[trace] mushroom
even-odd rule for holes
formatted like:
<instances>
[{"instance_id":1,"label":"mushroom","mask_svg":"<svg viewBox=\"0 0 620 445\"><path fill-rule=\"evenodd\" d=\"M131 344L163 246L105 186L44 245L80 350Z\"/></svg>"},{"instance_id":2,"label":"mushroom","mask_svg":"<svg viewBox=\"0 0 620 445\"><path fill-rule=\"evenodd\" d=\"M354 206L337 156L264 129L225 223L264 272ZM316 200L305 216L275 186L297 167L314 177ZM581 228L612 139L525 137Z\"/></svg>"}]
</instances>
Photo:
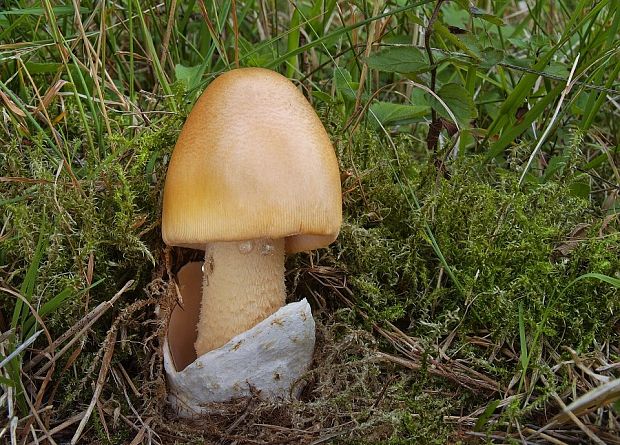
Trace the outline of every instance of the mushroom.
<instances>
[{"instance_id":1,"label":"mushroom","mask_svg":"<svg viewBox=\"0 0 620 445\"><path fill-rule=\"evenodd\" d=\"M341 194L338 163L327 133L312 107L297 88L286 78L276 72L259 68L244 68L230 71L216 78L203 93L188 116L171 158L164 189L162 224L163 238L166 244L204 250L202 297L195 347L197 357L224 345L236 336L250 329L276 312L285 304L284 255L327 246L337 238L341 222Z\"/></svg>"}]
</instances>

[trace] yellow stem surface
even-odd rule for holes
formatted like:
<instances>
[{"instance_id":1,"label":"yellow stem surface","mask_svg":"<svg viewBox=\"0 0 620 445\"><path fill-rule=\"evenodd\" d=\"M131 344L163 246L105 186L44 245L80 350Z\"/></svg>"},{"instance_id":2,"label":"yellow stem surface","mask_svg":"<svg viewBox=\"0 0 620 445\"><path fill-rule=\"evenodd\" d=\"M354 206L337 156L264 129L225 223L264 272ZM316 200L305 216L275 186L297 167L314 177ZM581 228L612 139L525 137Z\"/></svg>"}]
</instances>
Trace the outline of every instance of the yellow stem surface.
<instances>
[{"instance_id":1,"label":"yellow stem surface","mask_svg":"<svg viewBox=\"0 0 620 445\"><path fill-rule=\"evenodd\" d=\"M263 239L237 242L218 242L208 244L206 248L204 268L201 311L197 328L198 332L195 348L198 356L223 345L235 336L251 328L275 312L284 305L286 294L284 279L284 239Z\"/></svg>"}]
</instances>

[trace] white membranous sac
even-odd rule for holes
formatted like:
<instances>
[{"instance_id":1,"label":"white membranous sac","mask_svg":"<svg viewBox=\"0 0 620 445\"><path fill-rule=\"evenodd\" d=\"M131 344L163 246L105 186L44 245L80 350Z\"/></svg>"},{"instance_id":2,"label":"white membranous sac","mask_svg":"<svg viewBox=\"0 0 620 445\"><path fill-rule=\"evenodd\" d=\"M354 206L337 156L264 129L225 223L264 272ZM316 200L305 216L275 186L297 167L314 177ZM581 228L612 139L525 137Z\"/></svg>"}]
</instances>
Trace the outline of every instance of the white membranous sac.
<instances>
[{"instance_id":1,"label":"white membranous sac","mask_svg":"<svg viewBox=\"0 0 620 445\"><path fill-rule=\"evenodd\" d=\"M164 363L171 391L168 400L180 416L189 417L209 412L209 403L250 396L259 390L262 398L273 400L297 397L303 388L303 382L298 381L312 361L315 339L315 326L309 305L305 299L284 306L252 328L234 337L224 345L198 357L183 356L183 351L174 346L184 339L169 338L164 345ZM199 263L188 263L178 274L179 287L184 292L185 308L198 307L200 298L200 273L192 272L201 270ZM173 315L177 326L187 328L191 323L189 311L177 308ZM189 336L185 339L191 341L196 335L196 330L188 329ZM255 362L254 366L246 365Z\"/></svg>"}]
</instances>

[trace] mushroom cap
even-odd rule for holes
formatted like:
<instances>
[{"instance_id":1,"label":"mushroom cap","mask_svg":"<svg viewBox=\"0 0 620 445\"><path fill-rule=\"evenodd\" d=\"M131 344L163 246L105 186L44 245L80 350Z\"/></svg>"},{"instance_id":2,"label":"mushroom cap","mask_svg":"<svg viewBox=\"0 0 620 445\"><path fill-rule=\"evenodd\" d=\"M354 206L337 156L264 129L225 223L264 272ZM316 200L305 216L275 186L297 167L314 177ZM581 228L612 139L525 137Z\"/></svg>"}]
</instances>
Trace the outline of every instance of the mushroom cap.
<instances>
[{"instance_id":1,"label":"mushroom cap","mask_svg":"<svg viewBox=\"0 0 620 445\"><path fill-rule=\"evenodd\" d=\"M334 241L338 234L342 217L341 189L338 163L329 138L315 111L298 89L285 77L270 70L258 68L244 68L230 71L216 78L203 93L190 113L177 141L168 169L164 190L162 224L163 239L166 244L201 249L209 242L236 241L264 238L286 238L286 252L291 253L323 247Z\"/></svg>"}]
</instances>

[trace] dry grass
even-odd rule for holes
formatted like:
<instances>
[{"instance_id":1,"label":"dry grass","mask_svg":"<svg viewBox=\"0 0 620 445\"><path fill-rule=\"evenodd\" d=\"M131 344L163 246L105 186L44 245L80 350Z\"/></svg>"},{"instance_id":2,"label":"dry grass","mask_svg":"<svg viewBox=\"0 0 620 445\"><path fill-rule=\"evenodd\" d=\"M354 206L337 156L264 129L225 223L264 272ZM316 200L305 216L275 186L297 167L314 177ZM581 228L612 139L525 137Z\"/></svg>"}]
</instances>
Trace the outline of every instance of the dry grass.
<instances>
[{"instance_id":1,"label":"dry grass","mask_svg":"<svg viewBox=\"0 0 620 445\"><path fill-rule=\"evenodd\" d=\"M301 401L271 405L255 397L218 406L220 412L189 422L177 420L167 407L161 348L170 310L177 300L174 271L199 253L162 247L159 234L159 198L167 160L180 121L202 87L217 74L238 65L256 64L285 71L305 90L332 130L343 168L345 209L369 231L398 214L396 194L409 198L409 172L399 168L404 154L416 157L413 177L429 166L438 167L419 188L437 188L450 174L449 157L458 149L461 157L489 155L481 164L519 172L527 189L556 183L565 188L587 185L588 212L596 215L594 224L580 221L547 263L567 261L580 245L618 235L618 155L618 22L620 7L613 2L506 2L504 31L449 1L397 8L390 2L323 2L327 10L310 11L316 16L293 16L294 9L262 0L181 2L87 2L56 5L46 0L8 2L13 15L0 11L0 137L0 208L0 292L7 304L0 309L0 363L19 356L16 376L8 364L0 367L1 442L13 444L116 443L314 444L327 443L425 443L620 444L620 355L618 323L582 350L573 350L539 321L540 335L522 320L521 331L495 337L488 326L464 327L465 316L475 303L465 294L458 321L441 334L415 337L406 316L382 319L370 311L384 307L350 283L355 278L346 265L329 256L298 258L289 275L292 300L307 295L317 316L318 336L314 365L300 384L305 385ZM375 121L379 101L392 112L428 99L415 92L433 90L441 82L462 82L478 113L459 133L433 108L425 118ZM421 212L424 244L408 246L423 255L431 286L410 291L414 298L462 295L466 274L446 258L451 252L434 238L433 214L423 215L415 202L404 214ZM450 56L452 61L415 76L369 67L367 59L395 47L426 48L431 57ZM503 53L502 62L488 66L462 54L474 48L466 38L474 36ZM395 166L376 188L386 188L389 202L373 201L367 180L384 163ZM467 30L451 27L453 40L426 34L431 16L448 26L465 13ZM428 127L443 127L436 156L424 152ZM31 317L34 334L26 339L22 324L7 319L14 306L22 308L18 322ZM51 238L50 261L63 261L64 271L35 258L48 253L36 236ZM55 313L39 316L40 306L55 299L67 303ZM595 307L602 292L585 301L608 320L608 307ZM378 234L383 248L396 237L388 230ZM398 223L412 232L420 228L403 218ZM105 276L107 289L95 288L98 276ZM378 145L383 158L373 159L372 145ZM386 295L399 285L380 283ZM357 247L349 238L340 254ZM506 211L491 222L499 228ZM38 283L29 273L42 270ZM71 298L62 299L65 283ZM598 234L584 235L598 224ZM78 209L91 212L80 220ZM469 232L456 241L466 243Z\"/></svg>"},{"instance_id":2,"label":"dry grass","mask_svg":"<svg viewBox=\"0 0 620 445\"><path fill-rule=\"evenodd\" d=\"M482 439L499 442L573 444L585 442L619 444L620 418L609 405L620 396L617 375L620 363L611 361L610 357L620 355L617 345L601 345L599 350L583 355L571 351L572 360L551 357L545 375L534 373L531 378L544 381L569 378L570 382L562 392L556 392L555 385L549 385L549 402L534 410L527 424L516 422L506 431L505 408L526 397L536 398L541 395L526 391L536 383L528 380L525 392L516 392L516 379L506 386L467 361L446 355L451 337L446 338L431 354L420 342L388 323L384 326L371 325L378 338L343 321L354 312L367 316L348 299L351 293L341 271L309 265L302 273L321 284L322 292L312 292L312 298L325 309L318 314L318 340L313 367L299 384L304 385L301 401L282 404L260 402L258 394L251 398L213 406L215 413L192 421L179 421L165 406L166 392L160 345L165 329L165 318L175 299L176 290L163 266L145 290L146 297L115 313L97 358L81 383L95 386L90 404L69 418L59 418L46 402L53 401L57 388L51 378L55 366L68 351L73 351L62 372L69 368L81 351L79 344L89 327L114 305L132 283L128 283L106 302L100 304L69 330L43 350L34 350L23 368L28 376L27 391L32 402L30 415L4 425L2 432L8 443L116 443L116 430L124 430L130 444L209 443L222 444L312 444L359 441L376 443L411 432L406 425L408 421L422 425L434 417L449 428L428 427L424 434L436 434L438 443L475 443ZM113 363L112 357L116 349L123 348L123 332L134 323L143 332L140 343L148 360L140 366L143 374L130 376L120 363ZM493 351L494 360L519 360L512 345L493 343L483 335L472 335L468 338L472 344ZM439 392L461 403L460 414L452 405L445 414L424 412L424 404ZM467 394L493 402L493 410L467 402ZM338 298L345 308L333 315L326 302ZM3 398L10 411L16 412L9 392ZM451 381L450 385L437 389L436 378ZM426 399L415 409L408 397ZM428 384L411 391L420 376ZM486 421L484 432L476 427L482 417ZM155 311L162 317L158 321L153 318Z\"/></svg>"}]
</instances>

